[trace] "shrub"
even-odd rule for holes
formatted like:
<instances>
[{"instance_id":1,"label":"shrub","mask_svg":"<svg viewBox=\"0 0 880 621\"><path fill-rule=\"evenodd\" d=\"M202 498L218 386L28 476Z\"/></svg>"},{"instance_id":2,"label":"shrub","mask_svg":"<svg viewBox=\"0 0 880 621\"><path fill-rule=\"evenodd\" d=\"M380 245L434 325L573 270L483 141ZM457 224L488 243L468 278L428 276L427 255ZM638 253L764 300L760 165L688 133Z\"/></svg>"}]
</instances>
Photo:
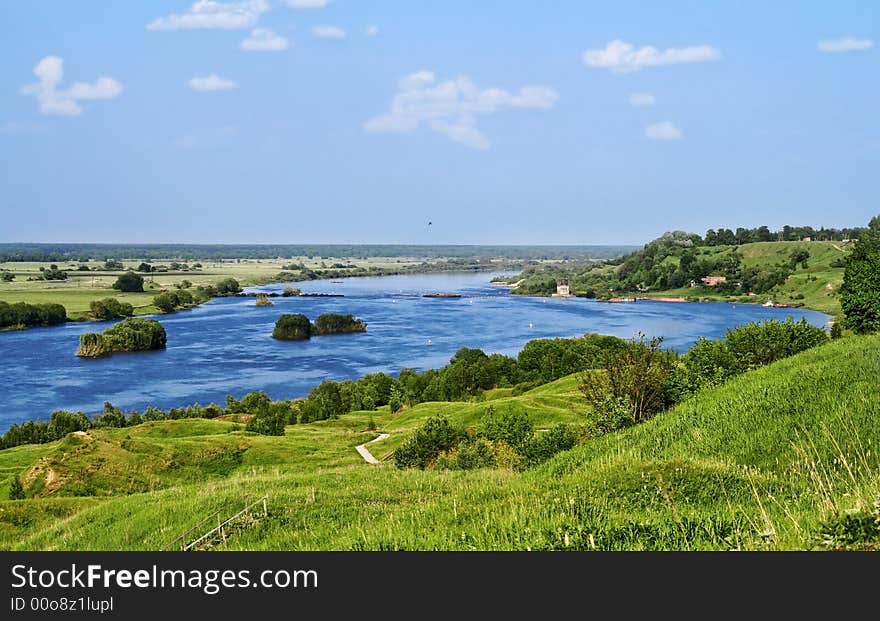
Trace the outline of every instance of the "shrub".
<instances>
[{"instance_id":1,"label":"shrub","mask_svg":"<svg viewBox=\"0 0 880 621\"><path fill-rule=\"evenodd\" d=\"M164 292L154 297L153 304L156 308L165 313L170 313L174 311L178 304L178 300L176 292Z\"/></svg>"},{"instance_id":2,"label":"shrub","mask_svg":"<svg viewBox=\"0 0 880 621\"><path fill-rule=\"evenodd\" d=\"M462 439L462 433L454 428L445 417L435 416L428 419L422 427L415 432L399 447L393 453L395 464L398 468L417 468L424 469L434 461L440 454L456 445Z\"/></svg>"},{"instance_id":3,"label":"shrub","mask_svg":"<svg viewBox=\"0 0 880 621\"><path fill-rule=\"evenodd\" d=\"M271 404L268 406L262 407L254 413L248 421L245 428L246 430L258 433L263 435L280 436L284 435L287 417L285 409L278 407L272 407L278 404Z\"/></svg>"},{"instance_id":4,"label":"shrub","mask_svg":"<svg viewBox=\"0 0 880 621\"><path fill-rule=\"evenodd\" d=\"M301 291L300 289L287 286L284 289L282 293L282 297L292 297L301 295Z\"/></svg>"},{"instance_id":5,"label":"shrub","mask_svg":"<svg viewBox=\"0 0 880 621\"><path fill-rule=\"evenodd\" d=\"M272 306L275 304L268 297L265 293L259 293L256 297L255 306Z\"/></svg>"},{"instance_id":6,"label":"shrub","mask_svg":"<svg viewBox=\"0 0 880 621\"><path fill-rule=\"evenodd\" d=\"M326 313L319 316L315 322L315 332L319 335L362 332L366 332L366 323L359 319L355 319L351 314L345 315L333 313Z\"/></svg>"},{"instance_id":7,"label":"shrub","mask_svg":"<svg viewBox=\"0 0 880 621\"><path fill-rule=\"evenodd\" d=\"M131 352L163 349L166 345L167 337L163 327L157 320L137 318L128 318L100 333L85 333L80 336L80 346L76 353L77 356L90 358L102 356L117 352Z\"/></svg>"},{"instance_id":8,"label":"shrub","mask_svg":"<svg viewBox=\"0 0 880 621\"><path fill-rule=\"evenodd\" d=\"M494 406L490 405L483 417L483 425L482 436L494 442L502 442L519 451L533 438L533 427L526 412L508 411L500 415L496 414Z\"/></svg>"},{"instance_id":9,"label":"shrub","mask_svg":"<svg viewBox=\"0 0 880 621\"><path fill-rule=\"evenodd\" d=\"M586 426L592 435L600 435L622 429L631 426L636 423L628 400L624 398L609 396L593 405L593 411Z\"/></svg>"},{"instance_id":10,"label":"shrub","mask_svg":"<svg viewBox=\"0 0 880 621\"><path fill-rule=\"evenodd\" d=\"M439 456L436 465L439 469L471 470L496 466L494 444L483 438L475 438L462 441L454 451L446 455Z\"/></svg>"},{"instance_id":11,"label":"shrub","mask_svg":"<svg viewBox=\"0 0 880 621\"><path fill-rule=\"evenodd\" d=\"M241 287L238 281L233 278L227 278L215 284L213 288L216 296L224 296L235 295L241 291Z\"/></svg>"},{"instance_id":12,"label":"shrub","mask_svg":"<svg viewBox=\"0 0 880 621\"><path fill-rule=\"evenodd\" d=\"M144 281L143 277L131 271L128 271L118 277L112 288L125 292L144 292L143 285Z\"/></svg>"},{"instance_id":13,"label":"shrub","mask_svg":"<svg viewBox=\"0 0 880 621\"><path fill-rule=\"evenodd\" d=\"M10 484L9 497L10 500L22 500L26 498L24 490L19 478L15 476Z\"/></svg>"},{"instance_id":14,"label":"shrub","mask_svg":"<svg viewBox=\"0 0 880 621\"><path fill-rule=\"evenodd\" d=\"M127 317L131 317L134 313L134 307L129 303L120 301L114 298L106 298L101 300L95 300L90 303L90 310L95 319L104 320Z\"/></svg>"},{"instance_id":15,"label":"shrub","mask_svg":"<svg viewBox=\"0 0 880 621\"><path fill-rule=\"evenodd\" d=\"M546 461L558 453L572 448L578 443L578 434L567 425L563 423L556 426L546 432L539 434L523 447L521 453L525 459L519 464L520 469L528 468Z\"/></svg>"},{"instance_id":16,"label":"shrub","mask_svg":"<svg viewBox=\"0 0 880 621\"><path fill-rule=\"evenodd\" d=\"M783 322L774 319L760 323L750 323L727 331L725 338L725 345L732 358L735 371L741 372L771 363L824 343L828 342L828 335L820 328L812 326L804 319L796 322L790 317Z\"/></svg>"},{"instance_id":17,"label":"shrub","mask_svg":"<svg viewBox=\"0 0 880 621\"><path fill-rule=\"evenodd\" d=\"M661 350L662 337L657 337L647 340L643 334L639 334L624 350L615 352L604 360L601 370L587 372L581 375L579 388L588 401L594 404L606 402L609 398L624 399L628 402L633 420L639 422L661 411L671 404L671 383L676 356L673 352Z\"/></svg>"},{"instance_id":18,"label":"shrub","mask_svg":"<svg viewBox=\"0 0 880 621\"><path fill-rule=\"evenodd\" d=\"M273 338L281 340L302 340L309 339L311 335L311 324L308 318L302 314L283 314L276 322L272 335Z\"/></svg>"}]
</instances>

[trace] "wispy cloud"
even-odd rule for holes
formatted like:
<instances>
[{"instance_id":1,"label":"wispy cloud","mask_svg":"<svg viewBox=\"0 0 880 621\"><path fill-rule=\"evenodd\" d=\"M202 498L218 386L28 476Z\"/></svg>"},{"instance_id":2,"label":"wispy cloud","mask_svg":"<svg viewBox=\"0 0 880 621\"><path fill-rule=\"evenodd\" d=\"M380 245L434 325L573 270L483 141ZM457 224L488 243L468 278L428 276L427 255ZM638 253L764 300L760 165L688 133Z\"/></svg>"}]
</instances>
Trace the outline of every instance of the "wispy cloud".
<instances>
[{"instance_id":1,"label":"wispy cloud","mask_svg":"<svg viewBox=\"0 0 880 621\"><path fill-rule=\"evenodd\" d=\"M59 86L63 78L64 73L63 66L64 62L62 58L57 56L46 56L35 67L33 72L39 81L25 86L21 88L21 94L35 96L40 105L41 112L46 115L79 116L84 111L79 101L106 99L111 99L120 95L123 89L122 84L112 78L105 76L100 77L93 83L76 82L68 90L59 90Z\"/></svg>"},{"instance_id":2,"label":"wispy cloud","mask_svg":"<svg viewBox=\"0 0 880 621\"><path fill-rule=\"evenodd\" d=\"M679 140L683 138L682 131L669 121L663 121L647 126L645 129L645 136L651 139L660 140Z\"/></svg>"},{"instance_id":3,"label":"wispy cloud","mask_svg":"<svg viewBox=\"0 0 880 621\"><path fill-rule=\"evenodd\" d=\"M847 37L839 39L820 41L817 46L818 50L827 53L835 53L855 51L862 51L870 49L875 45L874 41L870 39L859 39Z\"/></svg>"},{"instance_id":4,"label":"wispy cloud","mask_svg":"<svg viewBox=\"0 0 880 621\"><path fill-rule=\"evenodd\" d=\"M559 96L554 89L544 86L523 86L516 94L497 88L478 88L467 75L438 83L433 72L423 70L405 77L399 81L398 90L392 101L388 112L365 122L364 129L369 132L413 132L423 124L433 131L441 134L456 142L475 149L488 149L492 143L477 127L477 116L492 114L503 108L548 109L554 106Z\"/></svg>"},{"instance_id":5,"label":"wispy cloud","mask_svg":"<svg viewBox=\"0 0 880 621\"><path fill-rule=\"evenodd\" d=\"M288 49L289 45L289 40L267 28L257 28L252 30L249 36L240 43L240 49L247 51L282 51Z\"/></svg>"},{"instance_id":6,"label":"wispy cloud","mask_svg":"<svg viewBox=\"0 0 880 621\"><path fill-rule=\"evenodd\" d=\"M378 35L380 31L379 27L375 25L370 25L365 29L365 34L370 37L374 37Z\"/></svg>"},{"instance_id":7,"label":"wispy cloud","mask_svg":"<svg viewBox=\"0 0 880 621\"><path fill-rule=\"evenodd\" d=\"M649 93L633 93L628 98L629 104L635 107L651 106L656 103L656 99L654 95Z\"/></svg>"},{"instance_id":8,"label":"wispy cloud","mask_svg":"<svg viewBox=\"0 0 880 621\"><path fill-rule=\"evenodd\" d=\"M147 29L153 31L185 30L194 29L216 29L231 30L251 28L255 25L261 14L269 10L269 4L264 0L247 0L225 3L212 0L199 0L190 7L188 12L180 14L173 14L158 18L147 24Z\"/></svg>"},{"instance_id":9,"label":"wispy cloud","mask_svg":"<svg viewBox=\"0 0 880 621\"><path fill-rule=\"evenodd\" d=\"M340 39L346 37L346 32L342 29L338 27L330 25L321 25L313 27L312 31L315 36L321 38L327 38Z\"/></svg>"},{"instance_id":10,"label":"wispy cloud","mask_svg":"<svg viewBox=\"0 0 880 621\"><path fill-rule=\"evenodd\" d=\"M188 84L192 89L205 92L227 90L236 88L237 84L233 81L222 78L214 73L210 75L202 77L195 77L189 80Z\"/></svg>"},{"instance_id":11,"label":"wispy cloud","mask_svg":"<svg viewBox=\"0 0 880 621\"><path fill-rule=\"evenodd\" d=\"M330 4L332 0L285 0L286 4L291 7L296 9L315 8L323 8Z\"/></svg>"},{"instance_id":12,"label":"wispy cloud","mask_svg":"<svg viewBox=\"0 0 880 621\"><path fill-rule=\"evenodd\" d=\"M640 48L636 48L631 44L618 39L610 42L602 49L594 49L586 50L583 54L583 61L587 66L597 68L605 68L617 73L625 73L637 71L647 67L685 63L693 63L714 61L719 59L721 55L717 49L708 45L691 46L682 48L671 48L660 50L652 46L644 46Z\"/></svg>"}]
</instances>

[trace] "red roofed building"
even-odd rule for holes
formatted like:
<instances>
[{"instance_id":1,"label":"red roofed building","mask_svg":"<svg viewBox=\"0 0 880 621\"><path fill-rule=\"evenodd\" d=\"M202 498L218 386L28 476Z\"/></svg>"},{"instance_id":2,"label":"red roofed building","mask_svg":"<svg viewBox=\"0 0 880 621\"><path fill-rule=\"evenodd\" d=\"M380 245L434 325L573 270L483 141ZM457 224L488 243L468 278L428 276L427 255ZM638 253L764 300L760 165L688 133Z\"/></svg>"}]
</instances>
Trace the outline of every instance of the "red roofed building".
<instances>
[{"instance_id":1,"label":"red roofed building","mask_svg":"<svg viewBox=\"0 0 880 621\"><path fill-rule=\"evenodd\" d=\"M727 279L725 276L709 276L701 278L701 281L707 286L715 286L720 283L725 283Z\"/></svg>"}]
</instances>

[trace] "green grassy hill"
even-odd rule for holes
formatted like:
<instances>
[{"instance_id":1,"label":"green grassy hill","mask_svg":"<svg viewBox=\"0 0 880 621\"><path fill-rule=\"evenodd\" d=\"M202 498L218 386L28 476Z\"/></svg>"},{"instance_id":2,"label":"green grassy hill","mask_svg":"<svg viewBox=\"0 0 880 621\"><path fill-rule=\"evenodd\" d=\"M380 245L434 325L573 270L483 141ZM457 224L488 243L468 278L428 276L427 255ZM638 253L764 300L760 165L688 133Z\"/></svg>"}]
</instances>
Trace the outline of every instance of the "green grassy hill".
<instances>
[{"instance_id":1,"label":"green grassy hill","mask_svg":"<svg viewBox=\"0 0 880 621\"><path fill-rule=\"evenodd\" d=\"M268 494L269 514L247 522L214 549L787 549L880 546L880 528L873 504L880 500L880 403L875 394L880 372L880 337L851 337L740 376L718 388L707 390L645 424L589 441L524 474L501 468L466 472L399 470L387 461L370 467L353 448L385 431L390 437L367 447L381 459L429 416L441 412L458 426L478 425L489 403L425 403L393 416L386 411L355 413L336 420L288 427L283 438L246 434L234 422L183 420L72 435L50 445L18 447L0 452L0 478L20 474L32 499L0 502L0 549L157 549L228 501ZM578 422L588 415L571 376L514 398L502 389L489 395L494 409L524 408L538 429L560 422ZM372 418L378 429L366 431ZM6 495L8 477L0 489Z\"/></svg>"},{"instance_id":2,"label":"green grassy hill","mask_svg":"<svg viewBox=\"0 0 880 621\"><path fill-rule=\"evenodd\" d=\"M726 296L714 294L709 287L696 289L688 287L647 293L646 297L667 296L696 297L707 300L730 300L740 302L763 303L770 300L776 303L795 304L834 315L841 313L841 307L836 295L843 281L844 269L839 262L849 254L852 244L819 241L811 242L783 241L750 243L737 246L700 247L699 256L714 257L735 251L740 256L743 268L765 268L789 262L791 253L795 248L804 248L810 252L807 269L799 266L784 284L775 287L766 293L751 297L741 296ZM677 264L677 257L667 257L667 261Z\"/></svg>"}]
</instances>

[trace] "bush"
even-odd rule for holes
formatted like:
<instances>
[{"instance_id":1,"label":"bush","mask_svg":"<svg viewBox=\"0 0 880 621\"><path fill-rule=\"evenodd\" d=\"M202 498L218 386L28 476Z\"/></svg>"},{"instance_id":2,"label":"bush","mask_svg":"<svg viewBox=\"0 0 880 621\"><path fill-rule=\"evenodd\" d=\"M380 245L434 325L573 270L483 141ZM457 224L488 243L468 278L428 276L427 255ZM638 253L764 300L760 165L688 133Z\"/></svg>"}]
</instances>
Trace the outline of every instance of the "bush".
<instances>
[{"instance_id":1,"label":"bush","mask_svg":"<svg viewBox=\"0 0 880 621\"><path fill-rule=\"evenodd\" d=\"M301 291L300 289L287 286L284 289L282 293L282 297L293 297L301 295Z\"/></svg>"},{"instance_id":2,"label":"bush","mask_svg":"<svg viewBox=\"0 0 880 621\"><path fill-rule=\"evenodd\" d=\"M9 496L9 500L22 500L26 498L26 495L24 491L23 487L18 477L16 475L13 479L10 485Z\"/></svg>"},{"instance_id":3,"label":"bush","mask_svg":"<svg viewBox=\"0 0 880 621\"><path fill-rule=\"evenodd\" d=\"M213 288L215 295L220 296L224 296L235 295L241 291L241 287L238 281L233 278L227 278L215 284Z\"/></svg>"},{"instance_id":4,"label":"bush","mask_svg":"<svg viewBox=\"0 0 880 621\"><path fill-rule=\"evenodd\" d=\"M272 335L273 338L281 340L305 340L310 338L312 326L308 318L302 314L283 314L276 322Z\"/></svg>"},{"instance_id":5,"label":"bush","mask_svg":"<svg viewBox=\"0 0 880 621\"><path fill-rule=\"evenodd\" d=\"M144 281L143 277L131 271L128 271L118 277L112 288L124 292L144 292L143 285Z\"/></svg>"},{"instance_id":6,"label":"bush","mask_svg":"<svg viewBox=\"0 0 880 621\"><path fill-rule=\"evenodd\" d=\"M587 372L581 375L579 388L588 401L594 405L607 402L609 398L626 400L629 404L633 420L639 422L661 411L671 404L673 371L676 358L675 352L661 350L662 337L657 337L647 340L643 334L639 334L624 350L614 352L605 359L600 370Z\"/></svg>"},{"instance_id":7,"label":"bush","mask_svg":"<svg viewBox=\"0 0 880 621\"><path fill-rule=\"evenodd\" d=\"M283 404L270 403L268 406L262 407L255 412L247 422L245 429L262 435L279 436L284 435L287 418L285 409L281 407L275 407Z\"/></svg>"},{"instance_id":8,"label":"bush","mask_svg":"<svg viewBox=\"0 0 880 621\"><path fill-rule=\"evenodd\" d=\"M494 442L502 442L520 451L533 437L533 427L526 412L508 411L500 415L496 414L494 406L490 405L487 409L482 421L483 425L482 436Z\"/></svg>"},{"instance_id":9,"label":"bush","mask_svg":"<svg viewBox=\"0 0 880 621\"><path fill-rule=\"evenodd\" d=\"M439 455L455 446L462 438L462 433L454 428L445 417L435 416L428 419L423 426L414 433L399 447L393 453L395 464L398 468L417 468L424 469L434 461Z\"/></svg>"},{"instance_id":10,"label":"bush","mask_svg":"<svg viewBox=\"0 0 880 621\"><path fill-rule=\"evenodd\" d=\"M259 293L256 297L255 306L272 306L275 304L268 297L265 293Z\"/></svg>"},{"instance_id":11,"label":"bush","mask_svg":"<svg viewBox=\"0 0 880 621\"><path fill-rule=\"evenodd\" d=\"M725 338L725 346L731 357L733 368L737 373L759 367L793 355L827 342L829 338L825 331L809 324L805 319L795 322L791 317L782 322L774 319L760 323L750 323L727 331Z\"/></svg>"},{"instance_id":12,"label":"bush","mask_svg":"<svg viewBox=\"0 0 880 621\"><path fill-rule=\"evenodd\" d=\"M558 453L572 448L578 443L578 434L566 424L559 424L548 431L537 435L527 444L523 448L521 453L525 459L518 465L522 469L531 467L546 461Z\"/></svg>"},{"instance_id":13,"label":"bush","mask_svg":"<svg viewBox=\"0 0 880 621\"><path fill-rule=\"evenodd\" d=\"M0 329L12 327L49 326L64 323L67 319L65 307L59 304L39 304L33 305L21 302L13 304L0 301Z\"/></svg>"},{"instance_id":14,"label":"bush","mask_svg":"<svg viewBox=\"0 0 880 621\"><path fill-rule=\"evenodd\" d=\"M167 340L166 333L163 326L157 320L137 318L128 318L100 333L85 333L80 336L80 346L76 353L77 356L90 358L108 355L115 352L130 352L156 350L165 348Z\"/></svg>"},{"instance_id":15,"label":"bush","mask_svg":"<svg viewBox=\"0 0 880 621\"><path fill-rule=\"evenodd\" d=\"M321 315L316 319L314 328L317 335L326 335L344 333L366 332L366 323L359 319L355 319L351 314L345 315L333 313L326 313Z\"/></svg>"},{"instance_id":16,"label":"bush","mask_svg":"<svg viewBox=\"0 0 880 621\"><path fill-rule=\"evenodd\" d=\"M603 400L594 404L592 414L588 420L587 427L591 435L601 435L619 430L636 424L628 399L609 396Z\"/></svg>"},{"instance_id":17,"label":"bush","mask_svg":"<svg viewBox=\"0 0 880 621\"><path fill-rule=\"evenodd\" d=\"M494 444L483 438L475 438L462 441L454 452L440 457L437 462L438 469L470 470L493 467L496 465Z\"/></svg>"},{"instance_id":18,"label":"bush","mask_svg":"<svg viewBox=\"0 0 880 621\"><path fill-rule=\"evenodd\" d=\"M95 319L104 320L127 317L131 317L134 312L133 306L129 303L120 301L114 298L106 298L101 300L95 300L90 303L90 310Z\"/></svg>"}]
</instances>

